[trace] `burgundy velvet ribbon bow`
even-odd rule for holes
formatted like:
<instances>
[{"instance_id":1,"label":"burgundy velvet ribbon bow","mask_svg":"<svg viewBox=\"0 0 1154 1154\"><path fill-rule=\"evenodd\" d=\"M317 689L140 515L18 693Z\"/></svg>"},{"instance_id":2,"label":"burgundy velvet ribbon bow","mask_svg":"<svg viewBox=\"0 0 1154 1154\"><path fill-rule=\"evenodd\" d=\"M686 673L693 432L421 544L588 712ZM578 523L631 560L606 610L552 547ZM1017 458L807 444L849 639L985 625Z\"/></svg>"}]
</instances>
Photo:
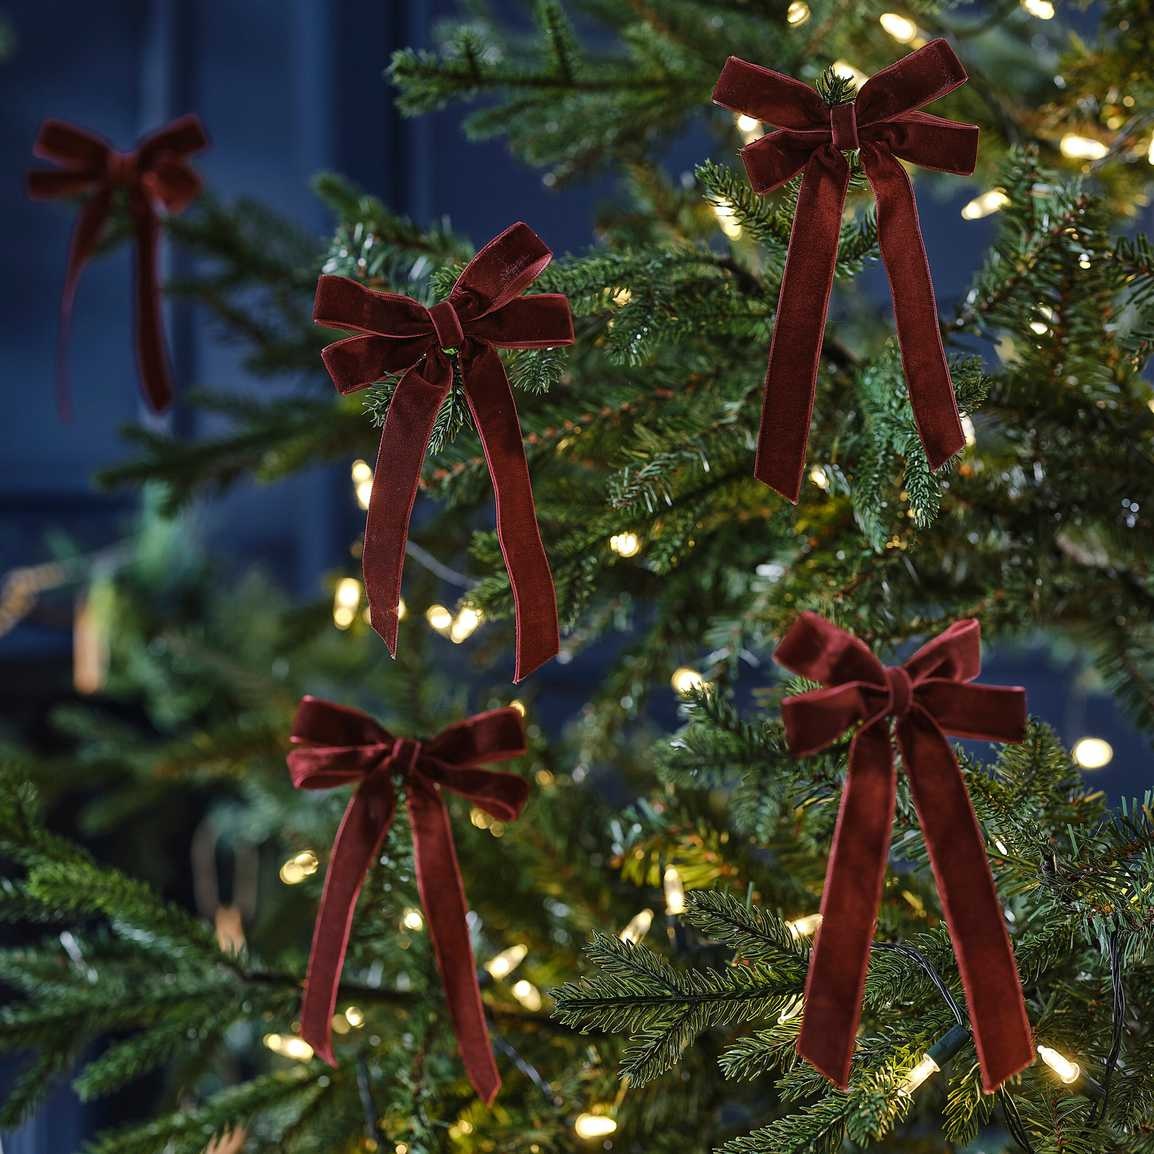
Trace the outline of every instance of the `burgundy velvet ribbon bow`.
<instances>
[{"instance_id":1,"label":"burgundy velvet ribbon bow","mask_svg":"<svg viewBox=\"0 0 1154 1154\"><path fill-rule=\"evenodd\" d=\"M553 254L526 224L517 222L483 247L461 273L447 299L428 307L409 297L370 289L348 278L324 274L318 281L314 315L315 322L359 334L326 346L322 355L333 382L342 394L364 388L387 374L400 374L382 433L366 523L363 568L372 624L395 657L402 576L410 517L419 485L421 466L437 414L453 383L452 351L457 354L462 385L486 459L495 495L497 530L515 604L517 642L514 681L518 681L558 653L559 639L555 592L548 560L542 543L514 398L497 348L539 348L573 343L574 335L568 301L562 294L519 295L549 265Z\"/></svg>"},{"instance_id":2,"label":"burgundy velvet ribbon bow","mask_svg":"<svg viewBox=\"0 0 1154 1154\"><path fill-rule=\"evenodd\" d=\"M900 347L914 415L931 467L936 469L964 446L964 437L942 341L934 295L912 187L899 158L921 166L966 175L974 170L979 128L917 111L962 85L968 77L951 47L939 38L866 80L855 100L830 107L813 88L793 78L731 56L712 94L717 104L781 127L746 146L741 152L752 185L759 195L774 190L804 169L780 292L768 367L755 470L757 477L795 503L798 499L850 168L843 152L856 150L876 196L879 245L890 283Z\"/></svg>"},{"instance_id":3,"label":"burgundy velvet ribbon bow","mask_svg":"<svg viewBox=\"0 0 1154 1154\"><path fill-rule=\"evenodd\" d=\"M306 695L300 703L294 721L288 764L295 789L327 789L358 782L334 841L315 927L301 1011L301 1034L319 1056L334 1066L331 1026L356 903L368 871L377 858L396 811L395 777L404 780L419 893L464 1067L480 1098L491 1104L501 1084L488 1036L469 936L466 901L442 789L459 794L500 822L517 819L528 796L528 784L516 775L479 768L484 764L518 757L526 751L522 716L512 708L495 709L452 725L427 742L394 737L365 713Z\"/></svg>"},{"instance_id":4,"label":"burgundy velvet ribbon bow","mask_svg":"<svg viewBox=\"0 0 1154 1154\"><path fill-rule=\"evenodd\" d=\"M1014 742L1022 740L1027 719L1024 689L970 684L980 673L980 625L973 619L956 622L899 666L884 667L860 640L808 611L795 622L776 650L776 660L789 669L826 687L784 699L781 709L789 747L794 756L810 756L833 743L849 728L858 725L849 752L848 771L833 841L821 907L822 917L810 963L798 1052L840 1087L847 1085L875 923L881 897L895 808L896 780L889 721L895 719L896 736L958 962L985 1089L990 1092L1033 1060L1033 1041L1018 974L979 826L947 736Z\"/></svg>"},{"instance_id":5,"label":"burgundy velvet ribbon bow","mask_svg":"<svg viewBox=\"0 0 1154 1154\"><path fill-rule=\"evenodd\" d=\"M142 390L153 412L164 412L172 402L172 390L165 343L157 261L160 227L158 205L170 212L180 212L201 193L201 180L186 158L208 145L207 137L197 116L187 115L146 136L132 152L117 152L100 137L73 125L49 119L42 126L34 147L35 155L59 164L59 170L36 170L27 175L28 194L37 199L54 199L88 193L72 237L60 309L57 386L61 415L70 416L70 406L66 352L76 288L81 271L96 249L110 214L115 190L124 189L136 239L136 347Z\"/></svg>"}]
</instances>

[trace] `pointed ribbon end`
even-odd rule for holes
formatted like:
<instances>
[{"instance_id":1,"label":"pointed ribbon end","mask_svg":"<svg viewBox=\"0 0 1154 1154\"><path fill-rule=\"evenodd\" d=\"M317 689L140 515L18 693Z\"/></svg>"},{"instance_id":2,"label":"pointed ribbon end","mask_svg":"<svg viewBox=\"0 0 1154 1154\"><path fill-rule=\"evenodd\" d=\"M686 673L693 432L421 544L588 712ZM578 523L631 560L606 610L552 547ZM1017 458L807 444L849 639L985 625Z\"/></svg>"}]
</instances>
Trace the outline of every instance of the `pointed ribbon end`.
<instances>
[{"instance_id":1,"label":"pointed ribbon end","mask_svg":"<svg viewBox=\"0 0 1154 1154\"><path fill-rule=\"evenodd\" d=\"M807 1036L804 1027L797 1043L797 1052L801 1058L810 1064L839 1089L844 1091L848 1088L851 1070L852 1054L834 1054L828 1042L828 1034L825 1041L812 1039Z\"/></svg>"},{"instance_id":2,"label":"pointed ribbon end","mask_svg":"<svg viewBox=\"0 0 1154 1154\"><path fill-rule=\"evenodd\" d=\"M391 657L396 658L399 618L396 610L381 610L374 606L370 611L371 625L384 642Z\"/></svg>"},{"instance_id":3,"label":"pointed ribbon end","mask_svg":"<svg viewBox=\"0 0 1154 1154\"><path fill-rule=\"evenodd\" d=\"M492 1106L500 1091L502 1084L501 1077L494 1066L484 1072L476 1072L470 1071L470 1081L479 1097L486 1107Z\"/></svg>"}]
</instances>

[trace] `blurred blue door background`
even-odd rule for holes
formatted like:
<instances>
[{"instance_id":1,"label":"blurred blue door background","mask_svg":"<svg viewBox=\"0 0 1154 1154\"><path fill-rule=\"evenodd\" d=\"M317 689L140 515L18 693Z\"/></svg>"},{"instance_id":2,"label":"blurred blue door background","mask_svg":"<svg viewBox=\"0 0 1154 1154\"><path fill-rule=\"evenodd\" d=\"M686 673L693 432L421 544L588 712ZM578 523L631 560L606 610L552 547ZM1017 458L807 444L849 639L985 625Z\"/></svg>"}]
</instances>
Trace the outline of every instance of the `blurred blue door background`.
<instances>
[{"instance_id":1,"label":"blurred blue door background","mask_svg":"<svg viewBox=\"0 0 1154 1154\"><path fill-rule=\"evenodd\" d=\"M545 188L538 174L508 159L500 142L472 145L461 138L457 110L405 123L397 116L382 72L395 46L429 44L434 23L452 10L451 0L126 0L111 5L64 0L0 0L0 15L11 31L10 53L0 61L3 249L6 275L0 285L0 369L5 449L0 462L0 574L45 559L53 531L95 548L117 540L136 497L95 493L90 475L123 457L118 429L145 416L138 403L131 341L130 256L126 249L94 261L84 274L77 302L71 353L76 415L69 425L58 420L53 384L57 309L74 209L26 201L22 179L39 122L50 115L88 126L125 148L140 134L187 110L201 114L213 143L196 165L219 197L256 197L322 237L330 223L308 189L309 177L321 168L338 170L420 222L444 215L479 243L518 217L531 223L559 253L587 246L598 202L614 193L609 178L559 191ZM242 486L205 511L219 549L260 563L299 595L316 594L321 574L344 559L351 536L346 468L319 468L271 487ZM1003 655L988 670L991 680L1027 684L1032 710L1053 723L1068 742L1088 733L1109 738L1118 755L1098 779L1114 796L1143 790L1149 781L1145 748L1105 696L1085 692L1071 669L1050 668L1035 657ZM15 717L60 694L69 684L69 628L46 610L0 638L6 716ZM224 391L257 390L203 317L186 304L170 308L169 333L180 389L200 384ZM977 245L960 243L958 207L972 194L959 183L953 199L923 202L928 247L944 301L963 290ZM61 1092L57 1106L2 1142L5 1154L45 1154L73 1150L90 1122L69 1094ZM709 138L701 130L670 146L669 163L679 173L704 153ZM178 405L168 425L178 437L197 437L199 417ZM505 0L493 6L523 20L525 5ZM967 241L991 224L968 225Z\"/></svg>"}]
</instances>

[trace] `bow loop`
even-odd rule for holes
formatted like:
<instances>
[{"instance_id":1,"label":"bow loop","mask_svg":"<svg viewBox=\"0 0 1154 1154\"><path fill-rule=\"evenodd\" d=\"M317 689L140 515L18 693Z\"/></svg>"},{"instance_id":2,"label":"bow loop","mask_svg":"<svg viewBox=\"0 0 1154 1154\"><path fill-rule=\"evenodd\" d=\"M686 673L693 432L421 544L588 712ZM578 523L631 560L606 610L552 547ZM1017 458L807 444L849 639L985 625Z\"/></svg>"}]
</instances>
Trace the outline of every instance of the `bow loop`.
<instances>
[{"instance_id":1,"label":"bow loop","mask_svg":"<svg viewBox=\"0 0 1154 1154\"><path fill-rule=\"evenodd\" d=\"M932 41L867 79L862 85L857 98L859 124L863 126L872 126L918 109L943 97L966 83L968 77L961 62L948 42L940 38Z\"/></svg>"},{"instance_id":2,"label":"bow loop","mask_svg":"<svg viewBox=\"0 0 1154 1154\"><path fill-rule=\"evenodd\" d=\"M457 279L449 297L464 323L479 319L506 306L536 280L552 260L552 253L541 238L526 223L517 222L486 244L471 260Z\"/></svg>"},{"instance_id":3,"label":"bow loop","mask_svg":"<svg viewBox=\"0 0 1154 1154\"><path fill-rule=\"evenodd\" d=\"M857 723L822 897L822 923L811 958L798 1052L843 1088L847 1084L862 1002L870 946L883 886L896 794L895 770L887 717L897 718L896 733L965 989L984 1087L990 1092L1033 1059L1033 1043L1018 974L980 831L962 775L944 733L1015 742L1025 729L1025 698L1021 688L970 685L980 670L980 635L977 621L956 622L902 665L882 668L862 642L821 618L806 612L788 631L774 656L788 668L824 683L823 688L784 699L782 713L790 750L802 757L826 747Z\"/></svg>"},{"instance_id":4,"label":"bow loop","mask_svg":"<svg viewBox=\"0 0 1154 1154\"><path fill-rule=\"evenodd\" d=\"M774 655L777 662L798 675L828 685L837 685L848 682L866 682L885 690L886 678L884 667L864 642L815 613L807 611L800 615L780 642Z\"/></svg>"},{"instance_id":5,"label":"bow loop","mask_svg":"<svg viewBox=\"0 0 1154 1154\"><path fill-rule=\"evenodd\" d=\"M368 714L308 696L301 701L294 722L289 767L295 788L326 788L361 780L350 801L333 845L313 937L301 1013L301 1035L328 1063L333 1064L331 1024L358 896L395 816L394 774L405 779L418 887L464 1066L472 1084L484 1101L490 1103L501 1085L486 1026L469 936L465 898L441 787L457 792L502 821L517 818L527 797L528 785L516 775L483 769L481 763L515 757L526 749L522 716L513 709L491 710L451 726L429 741L393 737Z\"/></svg>"},{"instance_id":6,"label":"bow loop","mask_svg":"<svg viewBox=\"0 0 1154 1154\"><path fill-rule=\"evenodd\" d=\"M851 172L844 153L856 149L877 201L879 247L890 282L900 348L916 423L932 469L940 467L966 443L944 349L912 187L897 157L945 171L970 172L976 156L977 127L955 124L916 110L966 82L966 73L948 43L937 39L876 75L862 86L855 101L829 106L805 83L730 57L714 90L714 102L780 127L746 146L741 153L752 187L759 194L774 190L804 170L780 288L765 385L754 475L794 503L799 498L828 307L836 270L841 224Z\"/></svg>"},{"instance_id":7,"label":"bow loop","mask_svg":"<svg viewBox=\"0 0 1154 1154\"><path fill-rule=\"evenodd\" d=\"M555 589L537 523L530 479L514 399L497 347L534 348L571 344L574 338L568 301L560 294L518 295L551 261L551 252L528 226L518 222L483 247L461 273L447 299L427 307L408 297L373 290L346 278L324 275L318 280L314 321L357 334L326 346L321 355L335 385L342 394L361 389L389 374L400 375L381 436L366 526L363 566L372 624L395 657L399 622L398 610L409 524L420 481L421 466L438 413L454 382L453 365L447 350L456 349L462 387L484 452L495 495L498 535L514 600L517 641L514 680L519 680L556 654L559 644Z\"/></svg>"}]
</instances>

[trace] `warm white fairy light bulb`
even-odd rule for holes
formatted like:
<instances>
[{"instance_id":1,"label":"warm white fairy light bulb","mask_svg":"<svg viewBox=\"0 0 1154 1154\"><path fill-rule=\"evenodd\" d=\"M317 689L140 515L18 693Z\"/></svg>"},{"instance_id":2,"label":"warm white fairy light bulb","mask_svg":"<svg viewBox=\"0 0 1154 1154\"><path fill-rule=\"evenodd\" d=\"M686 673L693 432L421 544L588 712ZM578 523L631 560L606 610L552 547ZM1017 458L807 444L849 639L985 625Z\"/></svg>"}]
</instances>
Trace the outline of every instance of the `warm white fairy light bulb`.
<instances>
[{"instance_id":1,"label":"warm white fairy light bulb","mask_svg":"<svg viewBox=\"0 0 1154 1154\"><path fill-rule=\"evenodd\" d=\"M512 994L523 1007L531 1012L538 1012L541 1008L544 1001L538 988L526 979L520 979L512 987Z\"/></svg>"},{"instance_id":2,"label":"warm white fairy light bulb","mask_svg":"<svg viewBox=\"0 0 1154 1154\"><path fill-rule=\"evenodd\" d=\"M1082 1071L1079 1065L1051 1047L1043 1045L1037 1045L1036 1049L1039 1056L1043 1061L1056 1075L1063 1084L1071 1085L1077 1082L1081 1076Z\"/></svg>"},{"instance_id":3,"label":"warm white fairy light bulb","mask_svg":"<svg viewBox=\"0 0 1154 1154\"><path fill-rule=\"evenodd\" d=\"M1088 770L1095 770L1103 768L1113 760L1114 752L1112 745L1103 738L1095 737L1083 737L1074 744L1072 751L1073 760L1080 768Z\"/></svg>"},{"instance_id":4,"label":"warm white fairy light bulb","mask_svg":"<svg viewBox=\"0 0 1154 1154\"><path fill-rule=\"evenodd\" d=\"M676 669L671 676L671 684L674 691L680 695L685 696L705 685L705 680L701 673L691 668L682 666Z\"/></svg>"},{"instance_id":5,"label":"warm white fairy light bulb","mask_svg":"<svg viewBox=\"0 0 1154 1154\"><path fill-rule=\"evenodd\" d=\"M634 556L640 551L641 545L638 535L632 531L611 535L609 542L610 549L616 554L624 558L629 558Z\"/></svg>"},{"instance_id":6,"label":"warm white fairy light bulb","mask_svg":"<svg viewBox=\"0 0 1154 1154\"><path fill-rule=\"evenodd\" d=\"M582 1113L575 1119L574 1130L578 1137L587 1140L605 1137L617 1131L617 1122L610 1115L591 1113Z\"/></svg>"},{"instance_id":7,"label":"warm white fairy light bulb","mask_svg":"<svg viewBox=\"0 0 1154 1154\"><path fill-rule=\"evenodd\" d=\"M425 924L422 912L417 907L408 907L403 912L401 921L404 928L412 932L419 932L423 930Z\"/></svg>"},{"instance_id":8,"label":"warm white fairy light bulb","mask_svg":"<svg viewBox=\"0 0 1154 1154\"><path fill-rule=\"evenodd\" d=\"M481 623L483 618L481 612L471 607L467 606L462 609L452 621L448 631L452 642L459 644L472 635Z\"/></svg>"},{"instance_id":9,"label":"warm white fairy light bulb","mask_svg":"<svg viewBox=\"0 0 1154 1154\"><path fill-rule=\"evenodd\" d=\"M723 233L730 239L735 240L742 236L742 226L736 218L736 211L733 205L723 201L712 205L713 212Z\"/></svg>"},{"instance_id":10,"label":"warm white fairy light bulb","mask_svg":"<svg viewBox=\"0 0 1154 1154\"><path fill-rule=\"evenodd\" d=\"M332 612L334 625L341 630L348 629L355 619L362 595L362 586L360 581L353 577L340 578L335 588Z\"/></svg>"},{"instance_id":11,"label":"warm white fairy light bulb","mask_svg":"<svg viewBox=\"0 0 1154 1154\"><path fill-rule=\"evenodd\" d=\"M1059 147L1062 155L1069 159L1094 161L1104 158L1109 152L1108 146L1101 141L1074 133L1067 133L1060 140Z\"/></svg>"},{"instance_id":12,"label":"warm white fairy light bulb","mask_svg":"<svg viewBox=\"0 0 1154 1154\"><path fill-rule=\"evenodd\" d=\"M665 868L663 876L663 890L667 914L671 916L677 916L684 913L686 906L684 883L680 873L675 866L671 865Z\"/></svg>"},{"instance_id":13,"label":"warm white fairy light bulb","mask_svg":"<svg viewBox=\"0 0 1154 1154\"><path fill-rule=\"evenodd\" d=\"M654 914L651 909L643 909L637 913L621 931L618 936L621 941L633 944L637 944L645 937L652 925Z\"/></svg>"},{"instance_id":14,"label":"warm white fairy light bulb","mask_svg":"<svg viewBox=\"0 0 1154 1154\"><path fill-rule=\"evenodd\" d=\"M803 0L792 0L787 10L786 17L788 24L795 27L806 23L810 18L812 13L808 4Z\"/></svg>"},{"instance_id":15,"label":"warm white fairy light bulb","mask_svg":"<svg viewBox=\"0 0 1154 1154\"><path fill-rule=\"evenodd\" d=\"M319 867L319 859L313 850L304 850L294 855L284 862L279 871L279 877L283 884L290 885L299 884L315 873Z\"/></svg>"},{"instance_id":16,"label":"warm white fairy light bulb","mask_svg":"<svg viewBox=\"0 0 1154 1154\"><path fill-rule=\"evenodd\" d=\"M373 478L373 471L367 462L362 459L357 459L351 467L351 476L357 501L361 509L368 509L372 492Z\"/></svg>"},{"instance_id":17,"label":"warm white fairy light bulb","mask_svg":"<svg viewBox=\"0 0 1154 1154\"><path fill-rule=\"evenodd\" d=\"M850 76L858 87L864 84L868 77L867 75L855 66L847 61L839 59L835 61L832 66L835 72L844 75Z\"/></svg>"},{"instance_id":18,"label":"warm white fairy light bulb","mask_svg":"<svg viewBox=\"0 0 1154 1154\"><path fill-rule=\"evenodd\" d=\"M918 26L910 19L900 14L893 12L885 12L878 18L883 30L896 41L904 44L913 42L919 35Z\"/></svg>"},{"instance_id":19,"label":"warm white fairy light bulb","mask_svg":"<svg viewBox=\"0 0 1154 1154\"><path fill-rule=\"evenodd\" d=\"M756 118L743 113L736 116L736 123L739 131L745 134L755 132L759 129L761 122Z\"/></svg>"},{"instance_id":20,"label":"warm white fairy light bulb","mask_svg":"<svg viewBox=\"0 0 1154 1154\"><path fill-rule=\"evenodd\" d=\"M822 917L820 913L813 913L787 922L787 927L793 936L798 939L814 935L821 923Z\"/></svg>"},{"instance_id":21,"label":"warm white fairy light bulb","mask_svg":"<svg viewBox=\"0 0 1154 1154\"><path fill-rule=\"evenodd\" d=\"M314 1052L312 1046L302 1038L292 1035L283 1035L276 1033L271 1033L264 1036L263 1043L270 1051L284 1057L297 1061L307 1061L312 1058Z\"/></svg>"},{"instance_id":22,"label":"warm white fairy light bulb","mask_svg":"<svg viewBox=\"0 0 1154 1154\"><path fill-rule=\"evenodd\" d=\"M1021 8L1036 19L1047 20L1053 19L1055 12L1055 7L1051 0L1020 0Z\"/></svg>"},{"instance_id":23,"label":"warm white fairy light bulb","mask_svg":"<svg viewBox=\"0 0 1154 1154\"><path fill-rule=\"evenodd\" d=\"M907 1095L911 1095L927 1080L940 1070L939 1064L927 1054L909 1071L898 1091Z\"/></svg>"},{"instance_id":24,"label":"warm white fairy light bulb","mask_svg":"<svg viewBox=\"0 0 1154 1154\"><path fill-rule=\"evenodd\" d=\"M439 604L432 604L426 611L426 621L436 632L443 633L450 629L454 620L453 614L444 606Z\"/></svg>"},{"instance_id":25,"label":"warm white fairy light bulb","mask_svg":"<svg viewBox=\"0 0 1154 1154\"><path fill-rule=\"evenodd\" d=\"M968 221L979 220L999 212L1011 203L1009 196L1002 189L996 188L985 191L972 199L961 209L961 217Z\"/></svg>"},{"instance_id":26,"label":"warm white fairy light bulb","mask_svg":"<svg viewBox=\"0 0 1154 1154\"><path fill-rule=\"evenodd\" d=\"M528 947L523 944L517 944L507 948L496 955L485 964L485 968L492 978L499 980L505 978L521 964L528 952Z\"/></svg>"}]
</instances>

